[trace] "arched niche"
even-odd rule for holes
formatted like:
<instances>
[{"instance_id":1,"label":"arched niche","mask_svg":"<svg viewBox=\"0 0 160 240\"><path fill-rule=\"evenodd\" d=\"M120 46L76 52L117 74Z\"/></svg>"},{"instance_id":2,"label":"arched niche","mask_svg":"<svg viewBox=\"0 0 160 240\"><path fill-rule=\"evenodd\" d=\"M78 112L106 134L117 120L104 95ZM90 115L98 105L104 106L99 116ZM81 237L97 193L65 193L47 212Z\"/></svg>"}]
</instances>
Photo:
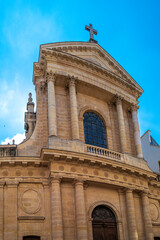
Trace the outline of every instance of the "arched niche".
<instances>
[{"instance_id":1,"label":"arched niche","mask_svg":"<svg viewBox=\"0 0 160 240\"><path fill-rule=\"evenodd\" d=\"M107 201L99 201L94 203L89 207L88 214L88 222L89 236L89 240L94 240L93 231L93 215L92 215L94 211L94 209L95 209L99 206L105 206L103 207L109 209L111 213L112 213L114 217L115 215L115 221L117 232L117 240L122 240L124 239L123 234L122 221L120 213L115 206L111 203ZM114 224L113 225L114 227Z\"/></svg>"}]
</instances>

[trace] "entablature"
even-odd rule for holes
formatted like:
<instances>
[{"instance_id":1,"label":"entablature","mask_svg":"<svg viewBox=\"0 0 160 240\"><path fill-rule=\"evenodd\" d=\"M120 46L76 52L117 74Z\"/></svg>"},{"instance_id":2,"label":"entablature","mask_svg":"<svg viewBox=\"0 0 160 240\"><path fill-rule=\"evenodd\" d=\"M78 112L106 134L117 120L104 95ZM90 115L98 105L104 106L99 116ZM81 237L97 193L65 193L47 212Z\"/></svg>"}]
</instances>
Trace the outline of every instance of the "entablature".
<instances>
[{"instance_id":1,"label":"entablature","mask_svg":"<svg viewBox=\"0 0 160 240\"><path fill-rule=\"evenodd\" d=\"M43 56L42 51L46 49L55 50L60 52L64 52L77 56L84 58L90 56L97 57L98 55L101 59L102 58L101 62L103 66L105 61L109 67L110 65L113 70L113 72L117 72L121 77L126 78L129 82L133 82L138 87L140 87L135 81L121 65L104 49L98 44L85 42L60 42L56 43L46 44L41 45L39 59L40 61L42 57ZM94 62L96 63L96 58L95 60Z\"/></svg>"},{"instance_id":2,"label":"entablature","mask_svg":"<svg viewBox=\"0 0 160 240\"><path fill-rule=\"evenodd\" d=\"M133 158L129 160L130 156L126 154L121 154L121 159L114 159L112 160L111 156L106 157L102 156L94 156L94 154L81 153L61 150L49 149L43 148L41 152L41 159L43 160L52 161L56 161L75 162L81 164L85 163L91 166L98 166L102 168L108 167L115 170L124 172L134 174L137 176L146 178L147 179L156 179L156 174L155 174L151 171L149 169L145 161L143 160L138 159L131 157ZM136 161L141 163L136 166ZM134 163L133 161L135 161L135 165Z\"/></svg>"},{"instance_id":3,"label":"entablature","mask_svg":"<svg viewBox=\"0 0 160 240\"><path fill-rule=\"evenodd\" d=\"M42 166L44 167L48 167L49 163L46 161L44 161L40 159L37 157L38 158L28 157L21 157L5 156L0 158L0 167L3 166L24 166L22 167L31 166L38 167Z\"/></svg>"},{"instance_id":4,"label":"entablature","mask_svg":"<svg viewBox=\"0 0 160 240\"><path fill-rule=\"evenodd\" d=\"M56 84L58 84L59 80L57 79L62 78L66 79L66 86L68 82L68 79L76 79L76 81L78 85L81 84L85 86L89 87L89 85L96 88L104 91L104 93L108 94L108 93L114 97L116 95L118 95L122 97L124 101L128 102L126 103L137 105L138 101L137 100L137 96L133 96L133 94L127 91L123 91L125 90L118 87L119 86L115 87L111 82L106 81L105 78L99 78L95 76L91 76L90 74L84 74L86 73L80 74L83 72L74 72L75 69L73 68L74 69L72 72L68 73L67 69L63 68L63 71L56 68L54 69L46 71L46 73L42 80L41 78L37 78L35 84L39 83L42 84L42 81L46 86L47 82L47 78L46 77L48 73L52 72L54 76L55 74L56 76Z\"/></svg>"},{"instance_id":5,"label":"entablature","mask_svg":"<svg viewBox=\"0 0 160 240\"><path fill-rule=\"evenodd\" d=\"M36 78L40 76L40 74L45 77L45 72L49 71L53 71L58 74L63 74L64 75L69 74L74 76L79 79L79 81L85 82L89 84L94 85L105 90L124 95L124 91L126 96L128 96L127 102L129 99L133 99L137 100L143 91L138 84L120 76L113 72L105 68L83 58L63 52L55 50L47 49L43 49L42 52L41 61L34 64L34 84L36 84ZM60 70L63 69L63 71Z\"/></svg>"}]
</instances>

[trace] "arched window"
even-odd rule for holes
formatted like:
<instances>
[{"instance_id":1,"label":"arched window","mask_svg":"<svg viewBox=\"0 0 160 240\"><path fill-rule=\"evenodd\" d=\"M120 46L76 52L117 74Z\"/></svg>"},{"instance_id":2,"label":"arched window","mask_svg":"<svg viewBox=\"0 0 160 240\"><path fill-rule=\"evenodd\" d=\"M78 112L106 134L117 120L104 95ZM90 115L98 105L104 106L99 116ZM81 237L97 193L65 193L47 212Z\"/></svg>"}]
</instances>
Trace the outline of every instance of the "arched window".
<instances>
[{"instance_id":1,"label":"arched window","mask_svg":"<svg viewBox=\"0 0 160 240\"><path fill-rule=\"evenodd\" d=\"M106 135L106 131L104 123L100 116L93 112L87 112L83 114L84 120L84 127L85 143L88 144L98 146L103 148L107 148Z\"/></svg>"}]
</instances>

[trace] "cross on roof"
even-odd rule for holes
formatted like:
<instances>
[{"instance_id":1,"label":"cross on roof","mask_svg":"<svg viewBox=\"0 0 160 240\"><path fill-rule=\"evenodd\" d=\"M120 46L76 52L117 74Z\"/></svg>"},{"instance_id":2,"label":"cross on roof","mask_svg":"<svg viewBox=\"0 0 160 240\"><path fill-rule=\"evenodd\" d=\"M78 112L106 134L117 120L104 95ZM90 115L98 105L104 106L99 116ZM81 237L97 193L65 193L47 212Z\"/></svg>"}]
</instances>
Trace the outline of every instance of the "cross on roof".
<instances>
[{"instance_id":1,"label":"cross on roof","mask_svg":"<svg viewBox=\"0 0 160 240\"><path fill-rule=\"evenodd\" d=\"M92 24L88 24L90 25L88 27L86 24L85 29L86 30L90 32L90 38L89 42L92 42L97 43L96 39L95 41L94 38L94 34L97 35L97 32L94 28L93 30Z\"/></svg>"}]
</instances>

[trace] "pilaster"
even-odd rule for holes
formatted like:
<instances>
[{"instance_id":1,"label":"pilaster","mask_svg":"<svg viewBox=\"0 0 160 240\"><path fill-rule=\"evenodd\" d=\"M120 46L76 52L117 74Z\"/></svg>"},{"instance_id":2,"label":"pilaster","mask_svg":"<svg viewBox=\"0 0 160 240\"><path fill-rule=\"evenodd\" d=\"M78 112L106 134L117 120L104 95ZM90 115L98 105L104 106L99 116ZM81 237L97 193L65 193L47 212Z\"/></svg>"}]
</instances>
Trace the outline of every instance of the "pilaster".
<instances>
[{"instance_id":1,"label":"pilaster","mask_svg":"<svg viewBox=\"0 0 160 240\"><path fill-rule=\"evenodd\" d=\"M57 177L57 178L52 177L51 180L51 219L52 235L52 239L55 240L63 240L63 227L62 212L62 208L61 191L61 179Z\"/></svg>"},{"instance_id":2,"label":"pilaster","mask_svg":"<svg viewBox=\"0 0 160 240\"><path fill-rule=\"evenodd\" d=\"M152 222L151 220L150 209L148 195L146 192L142 192L141 195L142 202L143 216L144 223L145 235L145 239L148 240L153 240L154 238L152 228Z\"/></svg>"},{"instance_id":3,"label":"pilaster","mask_svg":"<svg viewBox=\"0 0 160 240\"><path fill-rule=\"evenodd\" d=\"M137 155L138 158L143 158L142 148L140 134L138 119L137 114L137 110L138 106L134 105L132 105L131 108L132 114L132 118L134 129L134 138L136 147Z\"/></svg>"},{"instance_id":4,"label":"pilaster","mask_svg":"<svg viewBox=\"0 0 160 240\"><path fill-rule=\"evenodd\" d=\"M119 189L118 193L119 193L120 209L121 209L122 225L120 233L120 239L123 240L127 240L128 238L127 234L128 232L127 225L127 221L125 213L126 213L125 198L125 193L123 189Z\"/></svg>"},{"instance_id":5,"label":"pilaster","mask_svg":"<svg viewBox=\"0 0 160 240\"><path fill-rule=\"evenodd\" d=\"M18 238L18 225L17 220L18 202L17 196L18 190L18 182L13 180L11 180L6 182L6 192L4 202L4 207L5 211L4 218L5 223L4 232L4 239L9 240L7 239L17 240Z\"/></svg>"},{"instance_id":6,"label":"pilaster","mask_svg":"<svg viewBox=\"0 0 160 240\"><path fill-rule=\"evenodd\" d=\"M88 232L87 228L86 211L85 205L84 190L84 185L83 181L79 180L76 180L75 183L75 199L76 213L76 217L77 235L77 240L88 240Z\"/></svg>"},{"instance_id":7,"label":"pilaster","mask_svg":"<svg viewBox=\"0 0 160 240\"><path fill-rule=\"evenodd\" d=\"M118 120L119 130L120 137L121 149L122 152L127 152L127 147L126 138L125 129L124 118L123 114L122 101L122 97L121 97L117 95L116 94L115 98L117 113Z\"/></svg>"},{"instance_id":8,"label":"pilaster","mask_svg":"<svg viewBox=\"0 0 160 240\"><path fill-rule=\"evenodd\" d=\"M74 77L71 77L67 80L69 80L69 89L70 105L71 122L72 138L72 140L79 140L79 124L78 119L77 104L76 87L76 82Z\"/></svg>"},{"instance_id":9,"label":"pilaster","mask_svg":"<svg viewBox=\"0 0 160 240\"><path fill-rule=\"evenodd\" d=\"M51 199L50 187L48 183L48 180L47 182L43 182L44 195L44 199L45 215L44 230L44 236L46 240L47 240L51 239L51 210L50 212L51 207L51 203L50 199Z\"/></svg>"},{"instance_id":10,"label":"pilaster","mask_svg":"<svg viewBox=\"0 0 160 240\"><path fill-rule=\"evenodd\" d=\"M127 189L126 192L126 200L127 214L128 226L129 236L129 240L138 240L138 233L136 224L135 209L133 195L133 190L131 189Z\"/></svg>"},{"instance_id":11,"label":"pilaster","mask_svg":"<svg viewBox=\"0 0 160 240\"><path fill-rule=\"evenodd\" d=\"M0 239L3 240L4 240L4 186L5 182L1 181L0 184Z\"/></svg>"},{"instance_id":12,"label":"pilaster","mask_svg":"<svg viewBox=\"0 0 160 240\"><path fill-rule=\"evenodd\" d=\"M48 88L48 115L49 131L49 136L57 136L57 128L56 105L55 89L55 85L56 75L51 71L47 74Z\"/></svg>"}]
</instances>

